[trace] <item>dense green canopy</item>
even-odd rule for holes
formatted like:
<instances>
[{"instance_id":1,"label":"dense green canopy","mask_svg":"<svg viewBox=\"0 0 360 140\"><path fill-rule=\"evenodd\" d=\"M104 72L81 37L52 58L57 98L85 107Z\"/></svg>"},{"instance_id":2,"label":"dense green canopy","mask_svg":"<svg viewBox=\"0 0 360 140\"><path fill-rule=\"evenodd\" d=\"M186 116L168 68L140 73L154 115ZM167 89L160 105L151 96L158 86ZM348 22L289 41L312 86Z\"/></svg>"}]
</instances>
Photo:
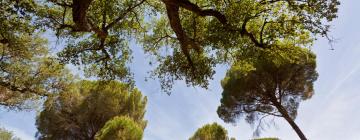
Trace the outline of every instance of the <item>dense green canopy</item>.
<instances>
[{"instance_id":1,"label":"dense green canopy","mask_svg":"<svg viewBox=\"0 0 360 140\"><path fill-rule=\"evenodd\" d=\"M0 128L0 140L21 140L21 139L15 136L14 136L13 132L7 130L3 128Z\"/></svg>"},{"instance_id":2,"label":"dense green canopy","mask_svg":"<svg viewBox=\"0 0 360 140\"><path fill-rule=\"evenodd\" d=\"M159 4L160 18L154 18L151 28L151 32L145 38L145 50L154 55L157 56L159 64L153 73L160 78L164 88L172 84L174 80L185 79L188 84L203 87L207 87L209 81L215 72L214 67L218 64L231 64L237 61L237 56L245 49L251 48L270 49L275 46L277 46L279 41L287 40L293 46L311 46L315 35L321 35L325 36L331 41L331 37L327 35L329 27L326 23L336 17L337 5L340 3L336 0L232 0L226 1L210 0L162 0ZM172 50L168 53L164 53L169 46Z\"/></svg>"},{"instance_id":3,"label":"dense green canopy","mask_svg":"<svg viewBox=\"0 0 360 140\"><path fill-rule=\"evenodd\" d=\"M124 116L120 117L115 117L107 122L106 123L102 129L96 134L95 139L98 140L141 140L143 135L143 128L136 123L135 121L128 117L122 117Z\"/></svg>"},{"instance_id":4,"label":"dense green canopy","mask_svg":"<svg viewBox=\"0 0 360 140\"><path fill-rule=\"evenodd\" d=\"M68 81L72 79L67 70L64 70L64 66L52 57L49 52L46 40L41 37L41 32L35 24L34 26L32 15L30 13L34 11L34 4L28 1L24 1L18 2L10 0L5 0L0 2L0 14L1 12L0 21L0 105L7 107L21 109L31 107L26 102L40 97L47 96L52 93L56 93L67 85Z\"/></svg>"},{"instance_id":5,"label":"dense green canopy","mask_svg":"<svg viewBox=\"0 0 360 140\"><path fill-rule=\"evenodd\" d=\"M146 121L143 120L147 99L141 95L139 90L135 89L131 89L128 85L113 81L108 82L96 81L80 81L62 93L57 97L47 99L44 105L44 108L37 118L36 124L38 129L38 138L46 140L48 139L55 140L70 140L68 139L85 140L94 139L97 132L103 128L106 122L118 116L125 116L132 120L142 131L146 125ZM135 126L116 126L119 127L129 127L131 132L137 128L130 128ZM127 120L124 122L117 123L115 118L115 124L124 124L129 125ZM140 130L134 131L137 137ZM110 121L108 125L112 125L113 121Z\"/></svg>"},{"instance_id":6,"label":"dense green canopy","mask_svg":"<svg viewBox=\"0 0 360 140\"><path fill-rule=\"evenodd\" d=\"M281 140L277 138L258 138L256 139L252 139L255 140Z\"/></svg>"},{"instance_id":7,"label":"dense green canopy","mask_svg":"<svg viewBox=\"0 0 360 140\"><path fill-rule=\"evenodd\" d=\"M301 131L300 130L293 121L297 114L297 110L301 101L311 98L314 92L313 89L313 83L317 78L315 55L307 49L298 47L290 47L285 45L263 51L262 50L251 53L252 57L248 57L242 61L235 63L227 73L225 78L222 81L223 92L222 95L221 104L218 109L218 115L226 122L230 122L235 123L239 117L245 116L246 121L254 125L258 120L260 125L256 128L261 128L261 122L264 117L269 116L284 117L293 127L297 131Z\"/></svg>"},{"instance_id":8,"label":"dense green canopy","mask_svg":"<svg viewBox=\"0 0 360 140\"><path fill-rule=\"evenodd\" d=\"M31 24L38 29L52 29L60 39L65 42L66 47L57 55L64 62L82 66L88 76L95 76L105 79L116 79L129 82L133 78L128 66L132 57L131 53L134 48L130 48L129 43L133 40L141 44L147 54L154 56L151 63L156 66L151 75L160 79L163 88L166 92L172 87L174 80L185 80L187 84L206 88L215 71L214 68L217 64L232 63L237 60L233 56L245 48L257 48L268 49L277 45L278 40L292 40L292 45L309 46L317 35L326 36L330 41L332 37L328 35L329 29L328 22L336 18L339 1L335 0L232 0L225 1L211 0L127 0L123 1L111 0L44 0L40 1L28 0L20 1L6 0L2 5L12 4L14 8L26 9L19 12L13 12L9 15L20 15L24 13L33 16ZM1 18L8 18L6 15Z\"/></svg>"},{"instance_id":9,"label":"dense green canopy","mask_svg":"<svg viewBox=\"0 0 360 140\"><path fill-rule=\"evenodd\" d=\"M195 133L189 140L230 140L230 139L227 134L227 130L223 127L220 125L216 123L212 123L214 124L207 124L197 130ZM235 140L233 137L231 140Z\"/></svg>"},{"instance_id":10,"label":"dense green canopy","mask_svg":"<svg viewBox=\"0 0 360 140\"><path fill-rule=\"evenodd\" d=\"M1 0L0 5L0 81L0 105L12 108L25 108L28 102L43 97L48 97L37 120L39 131L38 138L43 139L94 139L97 132L110 120L117 116L127 116L141 128L145 129L146 123L143 119L146 101L137 89L133 89L133 74L129 67L132 57L131 53L137 46L132 47L128 44L135 43L141 45L145 53L151 56L150 64L155 66L150 76L159 79L163 90L169 94L175 80L184 80L187 85L206 88L215 73L214 68L220 64L232 66L222 83L224 90L218 113L221 118L227 122L236 122L239 116L244 116L248 122L253 123L268 115L284 117L297 132L302 139L306 138L294 122L300 101L310 98L313 93L313 82L317 79L315 56L310 50L304 48L311 46L316 37L322 36L331 41L329 22L337 17L339 0L228 0L224 1L212 0L46 0ZM64 67L69 63L79 66L88 78L100 79L96 82L84 81L75 83L74 79ZM50 51L51 46L43 39L45 29L47 36L56 36L64 47L55 47L56 53ZM130 124L130 120L115 119L108 124ZM111 131L104 127L104 135ZM115 81L121 81L127 84L123 84Z\"/></svg>"}]
</instances>

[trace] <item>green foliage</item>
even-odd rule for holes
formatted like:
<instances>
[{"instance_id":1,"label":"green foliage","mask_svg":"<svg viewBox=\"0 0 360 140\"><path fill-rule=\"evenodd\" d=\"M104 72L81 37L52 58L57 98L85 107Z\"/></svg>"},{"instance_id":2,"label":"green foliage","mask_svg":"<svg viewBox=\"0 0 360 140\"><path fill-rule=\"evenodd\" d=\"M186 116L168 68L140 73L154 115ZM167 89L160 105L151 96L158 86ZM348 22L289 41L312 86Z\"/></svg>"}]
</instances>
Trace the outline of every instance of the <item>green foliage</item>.
<instances>
[{"instance_id":1,"label":"green foliage","mask_svg":"<svg viewBox=\"0 0 360 140\"><path fill-rule=\"evenodd\" d=\"M184 79L188 85L195 86L207 87L209 78L210 80L214 73L214 67L218 64L231 64L236 61L239 53L245 50L259 48L267 49L277 46L279 41L286 41L293 46L311 46L315 36L319 35L327 37L331 42L331 38L328 34L329 27L324 21L332 21L336 16L339 1L333 0L324 0L316 1L308 0L302 1L290 0L284 1L280 0L268 1L243 0L239 2L238 0L222 1L207 1L201 0L189 1L185 0L177 3L180 9L176 12L176 4L172 4L172 0L164 0L165 5L160 5L159 12L160 17L153 18L151 26L151 30L144 39L144 44L146 52L155 56L158 66L154 71L155 75L160 78L164 89L170 88L174 80L180 80ZM189 53L189 57L192 61L187 60L186 52ZM175 21L178 13L180 22ZM183 34L177 30L183 30ZM189 39L181 40L181 37ZM171 11L176 14L170 14Z\"/></svg>"},{"instance_id":2,"label":"green foliage","mask_svg":"<svg viewBox=\"0 0 360 140\"><path fill-rule=\"evenodd\" d=\"M227 130L220 125L216 123L212 123L214 124L209 124L205 125L197 130L195 133L189 140L227 140L231 139L227 136ZM233 137L232 139L234 139Z\"/></svg>"},{"instance_id":3,"label":"green foliage","mask_svg":"<svg viewBox=\"0 0 360 140\"><path fill-rule=\"evenodd\" d=\"M252 139L255 140L281 140L278 138L258 138L256 139Z\"/></svg>"},{"instance_id":4,"label":"green foliage","mask_svg":"<svg viewBox=\"0 0 360 140\"><path fill-rule=\"evenodd\" d=\"M129 82L132 80L131 73L127 65L132 60L131 51L129 47L130 40L132 40L144 30L143 23L144 18L143 13L145 9L144 6L138 6L145 1L135 0L127 0L123 1L113 0L92 0L91 3L86 11L76 11L82 9L74 9L70 6L72 2L81 6L85 6L84 1L78 1L74 2L66 0L67 1L48 1L39 4L38 18L41 24L56 31L57 36L63 40L66 40L66 46L58 55L63 63L71 63L78 66L82 66L87 77L96 76L108 80L123 80ZM80 17L76 17L76 12L82 12L86 13L87 18L80 22L78 21L83 19Z\"/></svg>"},{"instance_id":5,"label":"green foliage","mask_svg":"<svg viewBox=\"0 0 360 140\"><path fill-rule=\"evenodd\" d=\"M75 139L79 140L94 139L97 132L104 127L105 123L117 116L126 116L130 118L143 130L146 125L146 121L143 120L147 99L141 95L139 90L130 88L127 84L120 83L115 81L80 81L67 89L67 91L60 93L58 97L47 99L44 105L44 108L37 118L36 124L38 129L38 138L46 140L47 139ZM139 135L137 133L133 135Z\"/></svg>"},{"instance_id":6,"label":"green foliage","mask_svg":"<svg viewBox=\"0 0 360 140\"><path fill-rule=\"evenodd\" d=\"M161 87L166 93L170 94L171 92L170 90L175 80L185 80L186 84L193 86L197 85L205 88L209 85L208 84L205 80L206 79L212 78L213 74L216 72L211 69L215 66L215 64L214 60L208 59L207 57L203 56L198 56L192 55L193 61L194 63L199 64L201 63L201 65L198 65L193 68L189 65L187 60L185 56L179 51L175 49L172 55L173 56L167 56L167 58L160 61L159 67L153 71L152 75L151 76L159 78L161 83Z\"/></svg>"},{"instance_id":7,"label":"green foliage","mask_svg":"<svg viewBox=\"0 0 360 140\"><path fill-rule=\"evenodd\" d=\"M57 54L62 62L75 64L82 67L88 77L96 76L106 80L120 80L132 83L132 73L127 66L132 58L131 53L133 49L129 47L129 42L137 41L142 44L145 52L154 58L152 63L156 66L152 73L152 77L160 79L162 89L169 92L175 80L185 80L189 86L199 86L207 88L208 82L215 73L214 68L219 64L233 64L237 59L239 53L250 48L257 48L268 49L278 45L278 41L286 41L294 46L310 46L317 35L324 36L330 40L328 23L336 18L339 2L338 0L306 0L302 1L294 0L241 0L216 1L194 0L165 0L161 1L151 0L127 0L123 1L111 0L81 0L77 1L67 0L35 1L29 0L18 2L6 0L3 5L19 3L16 7L23 9L21 13L34 16L33 24L40 28L49 28L56 32L59 39L64 40L66 47ZM15 11L9 14L13 16L22 15Z\"/></svg>"},{"instance_id":8,"label":"green foliage","mask_svg":"<svg viewBox=\"0 0 360 140\"><path fill-rule=\"evenodd\" d=\"M2 128L0 128L0 140L21 140L21 139L15 136L14 135L11 131L7 131L6 129Z\"/></svg>"},{"instance_id":9,"label":"green foliage","mask_svg":"<svg viewBox=\"0 0 360 140\"><path fill-rule=\"evenodd\" d=\"M0 106L23 108L26 103L44 96L51 96L45 101L44 109L40 114L37 121L40 139L53 139L62 137L72 139L91 139L104 126L106 122L116 116L128 116L142 128L145 128L146 123L143 118L146 101L137 89L131 89L133 83L132 74L128 66L131 61L133 48L128 45L133 41L141 43L146 54L154 57L154 69L151 76L160 79L162 89L168 93L176 80L185 80L186 85L207 88L209 81L215 73L214 68L220 64L227 64L232 66L222 82L224 92L218 112L219 116L227 122L235 122L238 117L244 116L250 124L259 119L261 123L262 116L270 115L284 117L284 111L279 114L282 107L293 120L296 116L298 107L301 100L309 99L313 93L313 82L317 79L315 55L303 48L310 46L319 34L332 41L329 35L329 22L336 18L339 4L338 0L229 0L225 1L211 0L161 0L50 0L43 1L27 0L1 0L0 5L0 48L1 52L0 63ZM58 58L54 58L49 52L46 40L41 38L43 29L54 31L59 40L65 43L66 48L59 48ZM69 63L80 66L88 77L101 78L99 82L82 81L74 84L72 76L64 69L64 65ZM111 80L127 81L127 84L121 84Z\"/></svg>"},{"instance_id":10,"label":"green foliage","mask_svg":"<svg viewBox=\"0 0 360 140\"><path fill-rule=\"evenodd\" d=\"M104 126L96 135L95 139L98 140L141 140L143 135L143 128L142 128L135 122L130 118L128 117L114 117L114 118L108 121Z\"/></svg>"},{"instance_id":11,"label":"green foliage","mask_svg":"<svg viewBox=\"0 0 360 140\"><path fill-rule=\"evenodd\" d=\"M311 50L298 47L282 46L280 46L265 50L259 50L251 55L253 56L235 63L227 73L225 78L222 81L223 92L222 94L221 105L219 106L217 111L220 118L227 122L235 123L239 117L245 116L246 121L251 124L259 123L255 132L257 136L262 128L261 123L262 119L267 116L271 116L284 117L288 119L295 119L300 102L303 100L309 99L313 94L313 83L317 78L315 55L309 51Z\"/></svg>"},{"instance_id":12,"label":"green foliage","mask_svg":"<svg viewBox=\"0 0 360 140\"><path fill-rule=\"evenodd\" d=\"M24 109L33 106L29 106L26 101L32 101L42 96L47 96L56 93L68 84L69 79L72 79L70 74L65 70L63 65L53 58L52 59L48 53L47 44L46 40L41 37L41 33L32 22L31 14L35 9L34 2L25 0L21 1L4 0L0 2L0 11L2 14L0 17L0 93L0 105L10 108Z\"/></svg>"}]
</instances>

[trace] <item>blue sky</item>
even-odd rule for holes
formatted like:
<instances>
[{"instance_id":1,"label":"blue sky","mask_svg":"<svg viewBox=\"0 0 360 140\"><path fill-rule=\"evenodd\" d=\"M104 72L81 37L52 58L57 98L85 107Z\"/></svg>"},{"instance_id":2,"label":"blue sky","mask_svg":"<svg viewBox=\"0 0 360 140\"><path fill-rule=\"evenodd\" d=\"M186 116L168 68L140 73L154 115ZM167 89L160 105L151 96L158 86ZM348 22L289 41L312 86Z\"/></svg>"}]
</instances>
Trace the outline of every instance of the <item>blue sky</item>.
<instances>
[{"instance_id":1,"label":"blue sky","mask_svg":"<svg viewBox=\"0 0 360 140\"><path fill-rule=\"evenodd\" d=\"M356 0L341 0L342 4L340 8L339 18L332 22L333 27L332 31L332 35L338 39L334 46L335 50L331 50L328 42L324 39L317 40L312 48L317 53L318 71L320 76L315 85L315 95L309 100L302 102L298 111L296 122L310 140L360 140L360 112L358 103L360 99L360 20L358 17L360 13L360 1ZM252 136L253 130L251 126L241 119L236 125L230 124L226 124L217 116L216 111L221 95L222 90L219 82L225 74L227 67L218 66L215 78L211 83L209 91L200 88L186 87L183 81L177 82L172 94L169 96L160 92L160 87L157 81L151 81L145 82L145 77L148 76L147 71L151 70L147 61L149 57L145 56L142 51L140 46L134 46L135 49L140 51L134 51L135 60L131 70L135 71L136 85L148 98L147 112L145 117L148 121L148 125L145 131L144 140L183 140L189 138L194 132L198 128L207 123L218 122L228 129L229 135L235 137L239 140L249 140ZM0 110L0 126L4 127L15 132L16 135L26 140L32 140L36 132L35 121L36 112L8 112L4 110ZM298 139L297 135L283 119L275 119L276 126L268 127L260 136L267 137L275 136L285 140L289 140Z\"/></svg>"}]
</instances>

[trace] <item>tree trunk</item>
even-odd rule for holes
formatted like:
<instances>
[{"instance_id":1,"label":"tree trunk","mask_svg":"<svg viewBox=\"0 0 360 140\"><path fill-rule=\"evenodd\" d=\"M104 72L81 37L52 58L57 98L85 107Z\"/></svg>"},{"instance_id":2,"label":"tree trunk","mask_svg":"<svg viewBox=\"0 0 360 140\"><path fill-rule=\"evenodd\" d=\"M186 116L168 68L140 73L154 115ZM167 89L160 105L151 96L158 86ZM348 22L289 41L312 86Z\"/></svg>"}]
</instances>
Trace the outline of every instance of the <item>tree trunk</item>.
<instances>
[{"instance_id":1,"label":"tree trunk","mask_svg":"<svg viewBox=\"0 0 360 140\"><path fill-rule=\"evenodd\" d=\"M272 102L285 119L291 126L295 131L301 140L307 140L307 139L304 134L298 126L290 116L287 111L276 99L272 98Z\"/></svg>"},{"instance_id":2,"label":"tree trunk","mask_svg":"<svg viewBox=\"0 0 360 140\"><path fill-rule=\"evenodd\" d=\"M88 31L89 29L89 27L86 15L87 13L87 11L90 5L93 0L74 0L72 6L72 12L73 20L75 24L76 28L76 30L83 31Z\"/></svg>"}]
</instances>

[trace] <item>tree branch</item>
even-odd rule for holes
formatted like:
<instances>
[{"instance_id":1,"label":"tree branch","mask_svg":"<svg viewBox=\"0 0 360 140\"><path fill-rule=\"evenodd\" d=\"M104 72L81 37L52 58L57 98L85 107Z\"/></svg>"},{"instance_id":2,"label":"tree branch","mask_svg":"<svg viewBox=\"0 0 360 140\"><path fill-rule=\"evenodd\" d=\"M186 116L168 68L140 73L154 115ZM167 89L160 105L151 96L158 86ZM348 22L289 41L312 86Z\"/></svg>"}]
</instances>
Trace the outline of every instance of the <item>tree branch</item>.
<instances>
[{"instance_id":1,"label":"tree branch","mask_svg":"<svg viewBox=\"0 0 360 140\"><path fill-rule=\"evenodd\" d=\"M113 26L121 20L129 13L132 11L133 11L133 9L139 6L147 0L142 0L142 1L138 3L133 6L132 6L125 10L125 12L123 13L112 22L104 28L106 29L107 30Z\"/></svg>"},{"instance_id":2,"label":"tree branch","mask_svg":"<svg viewBox=\"0 0 360 140\"><path fill-rule=\"evenodd\" d=\"M2 86L12 91L23 93L30 92L40 96L49 96L48 94L44 93L42 93L33 89L27 87L21 88L10 83L2 81L0 81L0 86Z\"/></svg>"}]
</instances>

